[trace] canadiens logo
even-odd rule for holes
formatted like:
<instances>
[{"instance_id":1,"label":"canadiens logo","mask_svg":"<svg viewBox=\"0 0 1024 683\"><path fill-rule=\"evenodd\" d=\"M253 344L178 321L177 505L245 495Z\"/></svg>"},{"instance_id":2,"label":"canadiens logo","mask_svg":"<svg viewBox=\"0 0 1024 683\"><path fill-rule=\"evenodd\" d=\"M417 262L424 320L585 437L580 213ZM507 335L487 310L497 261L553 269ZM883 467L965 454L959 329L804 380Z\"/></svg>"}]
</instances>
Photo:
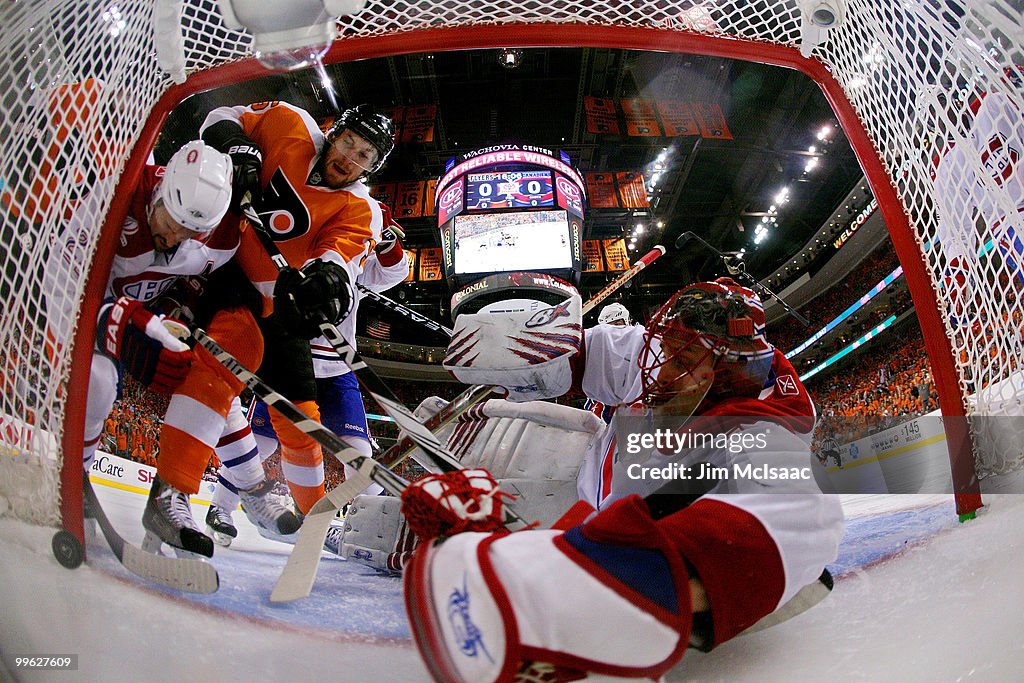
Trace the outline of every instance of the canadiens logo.
<instances>
[{"instance_id":1,"label":"canadiens logo","mask_svg":"<svg viewBox=\"0 0 1024 683\"><path fill-rule=\"evenodd\" d=\"M989 140L981 154L982 163L989 172L994 181L1001 186L1006 182L1011 179L1020 160L1020 151L1009 144L1003 133L996 133Z\"/></svg>"},{"instance_id":2,"label":"canadiens logo","mask_svg":"<svg viewBox=\"0 0 1024 683\"><path fill-rule=\"evenodd\" d=\"M781 394L785 396L796 396L801 394L795 379L792 375L783 375L778 377L776 383Z\"/></svg>"}]
</instances>

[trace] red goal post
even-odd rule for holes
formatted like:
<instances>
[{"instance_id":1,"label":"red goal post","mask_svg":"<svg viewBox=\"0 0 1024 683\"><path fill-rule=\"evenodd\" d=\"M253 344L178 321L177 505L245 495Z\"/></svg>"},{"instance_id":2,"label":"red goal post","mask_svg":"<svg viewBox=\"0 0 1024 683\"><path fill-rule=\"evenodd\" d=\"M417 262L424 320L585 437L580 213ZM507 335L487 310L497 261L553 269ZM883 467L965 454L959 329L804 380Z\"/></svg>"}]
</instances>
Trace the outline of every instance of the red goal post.
<instances>
[{"instance_id":1,"label":"red goal post","mask_svg":"<svg viewBox=\"0 0 1024 683\"><path fill-rule=\"evenodd\" d=\"M1015 260L1012 227L1021 227L1020 169L1003 149L976 150L978 102L997 103L992 130L1019 131L1024 92L1011 69L1024 58L1018 16L1001 0L961 4L936 0L894 9L889 3L852 2L843 21L806 57L801 54L801 16L796 1L635 2L565 3L556 0L512 3L495 0L409 1L371 0L362 12L339 20L339 35L325 61L329 63L429 51L508 47L597 47L699 54L760 62L799 70L817 83L832 106L874 193L902 264L922 328L944 416L1022 414L1020 263ZM224 28L212 0L183 2L185 82L176 85L159 69L152 37L154 6L164 9L175 2L136 2L115 6L75 0L64 3L15 2L7 9L0 53L0 132L8 142L0 166L4 271L0 285L0 351L4 388L0 412L0 509L35 523L60 526L82 537L80 460L86 393L96 316L130 194L169 111L189 95L266 74L250 56L250 36ZM1022 468L1022 439L993 459L976 446L981 436L963 420L945 421L959 511L968 512L981 505L979 480ZM951 202L936 166L955 149L968 201ZM69 235L68 217L75 213L94 230Z\"/></svg>"}]
</instances>

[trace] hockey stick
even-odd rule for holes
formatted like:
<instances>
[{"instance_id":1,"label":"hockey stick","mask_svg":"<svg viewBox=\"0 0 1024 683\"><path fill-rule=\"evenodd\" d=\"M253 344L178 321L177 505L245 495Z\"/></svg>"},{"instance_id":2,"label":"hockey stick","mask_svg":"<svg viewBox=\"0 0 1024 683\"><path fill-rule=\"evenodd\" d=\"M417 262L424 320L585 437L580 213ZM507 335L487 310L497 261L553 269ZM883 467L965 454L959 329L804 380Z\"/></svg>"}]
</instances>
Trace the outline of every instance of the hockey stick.
<instances>
[{"instance_id":1,"label":"hockey stick","mask_svg":"<svg viewBox=\"0 0 1024 683\"><path fill-rule=\"evenodd\" d=\"M657 245L643 256L630 268L615 278L583 304L582 313L585 315L637 274L656 260L666 252L666 248L661 245Z\"/></svg>"},{"instance_id":2,"label":"hockey stick","mask_svg":"<svg viewBox=\"0 0 1024 683\"><path fill-rule=\"evenodd\" d=\"M401 315L421 324L425 327L446 337L451 338L453 334L453 330L427 317L420 314L408 307L401 304L378 292L372 290L361 284L356 284L357 288L366 296L377 303Z\"/></svg>"},{"instance_id":3,"label":"hockey stick","mask_svg":"<svg viewBox=\"0 0 1024 683\"><path fill-rule=\"evenodd\" d=\"M340 438L324 426L308 417L292 403L271 388L224 349L201 328L195 328L193 335L200 345L267 404L275 409L337 458L351 467L356 472L314 505L300 528L295 548L271 595L271 602L285 602L308 596L311 590L327 530L338 509L372 482L380 484L389 494L401 495L408 482L378 462L344 445ZM436 439L423 425L410 415L411 425L398 413L396 423L410 434L419 447L430 446L419 441L419 433L424 430L436 444ZM507 525L525 526L525 521L506 505L504 509Z\"/></svg>"},{"instance_id":4,"label":"hockey stick","mask_svg":"<svg viewBox=\"0 0 1024 683\"><path fill-rule=\"evenodd\" d=\"M110 522L100 504L87 473L84 473L83 488L84 499L91 514L96 520L105 539L119 562L132 573L140 577L181 591L206 594L215 592L219 586L219 578L216 568L210 563L203 560L173 557L150 553L124 540Z\"/></svg>"},{"instance_id":5,"label":"hockey stick","mask_svg":"<svg viewBox=\"0 0 1024 683\"><path fill-rule=\"evenodd\" d=\"M681 249L685 243L692 240L697 242L706 249L721 259L728 273L739 280L740 284L752 289L765 298L773 298L782 306L785 311L806 327L810 327L810 321L793 308L782 298L747 272L745 264L742 260L742 256L737 252L723 253L699 236L692 232L685 232L678 238L675 245L676 249Z\"/></svg>"},{"instance_id":6,"label":"hockey stick","mask_svg":"<svg viewBox=\"0 0 1024 683\"><path fill-rule=\"evenodd\" d=\"M432 472L446 472L461 469L458 461L412 414L401 402L390 388L364 360L355 348L345 340L337 326L323 318L319 323L320 331L348 368L352 371L359 383L374 399L385 413L395 421L399 428L414 436L424 455L420 464ZM251 202L251 195L246 192L240 203L240 209L253 228L267 253L279 272L289 267L287 261L273 240Z\"/></svg>"},{"instance_id":7,"label":"hockey stick","mask_svg":"<svg viewBox=\"0 0 1024 683\"><path fill-rule=\"evenodd\" d=\"M434 433L459 417L475 405L484 401L494 392L493 388L482 385L473 385L453 399L451 403L434 416L425 422L425 426ZM640 259L630 268L615 278L582 305L582 314L590 312L600 303L645 268L651 264L666 252L665 246L657 245ZM417 447L409 437L403 437L380 458L381 462L389 467L395 467L411 456Z\"/></svg>"}]
</instances>

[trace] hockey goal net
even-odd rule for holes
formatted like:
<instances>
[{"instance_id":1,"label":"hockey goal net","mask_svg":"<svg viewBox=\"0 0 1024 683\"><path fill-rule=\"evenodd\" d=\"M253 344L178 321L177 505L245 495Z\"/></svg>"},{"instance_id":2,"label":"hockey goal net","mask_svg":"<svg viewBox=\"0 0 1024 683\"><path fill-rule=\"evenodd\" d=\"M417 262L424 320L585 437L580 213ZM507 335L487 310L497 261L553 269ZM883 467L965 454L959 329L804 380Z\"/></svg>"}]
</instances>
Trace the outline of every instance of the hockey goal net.
<instances>
[{"instance_id":1,"label":"hockey goal net","mask_svg":"<svg viewBox=\"0 0 1024 683\"><path fill-rule=\"evenodd\" d=\"M881 208L910 285L946 416L1020 414L1024 199L1021 147L1024 98L1019 67L1024 61L1020 7L1004 1L930 0L896 3L861 0L804 3L841 9L841 20L816 47L795 0L746 0L594 2L475 0L370 0L361 12L339 20L339 36L326 60L332 62L422 51L517 46L609 47L715 55L785 66L802 71L820 85L853 146ZM4 389L0 405L0 509L35 523L66 527L80 536L82 426L95 320L128 197L168 112L189 94L264 74L251 56L251 36L224 28L214 0L67 1L17 0L5 3L0 50L0 112L3 272L0 284L0 356ZM977 458L966 439L950 439L954 473L964 510L978 505L977 478L1021 468L1022 438ZM65 228L71 211L86 217L96 228L89 240L69 239Z\"/></svg>"}]
</instances>

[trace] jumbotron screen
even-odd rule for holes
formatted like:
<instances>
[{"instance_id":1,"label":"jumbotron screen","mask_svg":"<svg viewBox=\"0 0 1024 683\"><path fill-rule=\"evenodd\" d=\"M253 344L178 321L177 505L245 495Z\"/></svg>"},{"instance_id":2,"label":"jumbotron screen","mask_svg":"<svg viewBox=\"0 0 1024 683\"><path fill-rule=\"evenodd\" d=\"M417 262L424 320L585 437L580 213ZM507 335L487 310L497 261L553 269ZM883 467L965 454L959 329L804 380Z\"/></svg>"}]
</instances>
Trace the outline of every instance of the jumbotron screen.
<instances>
[{"instance_id":1,"label":"jumbotron screen","mask_svg":"<svg viewBox=\"0 0 1024 683\"><path fill-rule=\"evenodd\" d=\"M572 237L567 213L563 210L512 212L488 214L463 214L455 217L453 230L454 268L455 275L482 274L510 271L527 271L569 269L573 267Z\"/></svg>"},{"instance_id":2,"label":"jumbotron screen","mask_svg":"<svg viewBox=\"0 0 1024 683\"><path fill-rule=\"evenodd\" d=\"M564 153L527 145L503 144L465 153L451 161L436 186L437 213L446 278L453 287L460 287L492 272L544 272L575 282L582 267L582 230L585 197L583 179Z\"/></svg>"},{"instance_id":3,"label":"jumbotron screen","mask_svg":"<svg viewBox=\"0 0 1024 683\"><path fill-rule=\"evenodd\" d=\"M467 174L465 201L465 211L471 211L487 209L537 207L552 207L554 203L554 195L551 171L527 171L477 173Z\"/></svg>"}]
</instances>

